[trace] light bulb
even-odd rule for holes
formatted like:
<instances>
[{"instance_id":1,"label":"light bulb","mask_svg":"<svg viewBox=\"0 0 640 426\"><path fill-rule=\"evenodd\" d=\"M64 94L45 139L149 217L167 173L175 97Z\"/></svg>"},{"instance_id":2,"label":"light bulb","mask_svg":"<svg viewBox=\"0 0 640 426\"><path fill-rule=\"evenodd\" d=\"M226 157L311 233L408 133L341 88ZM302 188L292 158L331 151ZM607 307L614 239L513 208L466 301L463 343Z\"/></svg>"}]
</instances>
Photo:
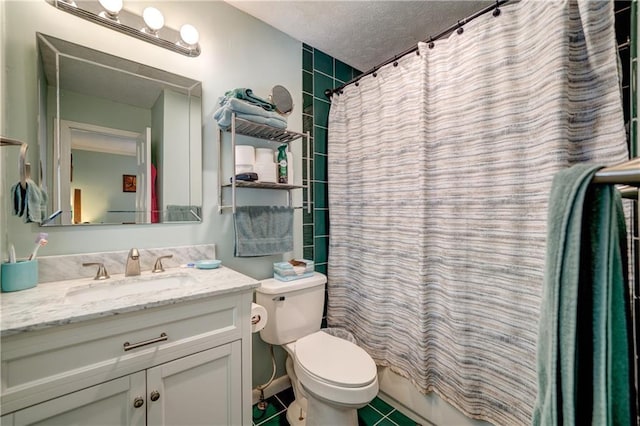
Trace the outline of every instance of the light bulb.
<instances>
[{"instance_id":1,"label":"light bulb","mask_svg":"<svg viewBox=\"0 0 640 426\"><path fill-rule=\"evenodd\" d=\"M161 12L157 9L153 7L146 7L143 12L143 17L144 21L148 28L154 34L164 26L164 18Z\"/></svg>"},{"instance_id":2,"label":"light bulb","mask_svg":"<svg viewBox=\"0 0 640 426\"><path fill-rule=\"evenodd\" d=\"M122 10L123 6L123 0L99 0L99 2L108 14L115 17Z\"/></svg>"},{"instance_id":3,"label":"light bulb","mask_svg":"<svg viewBox=\"0 0 640 426\"><path fill-rule=\"evenodd\" d=\"M182 41L186 44L190 46L196 45L199 40L199 34L196 28L189 24L184 24L180 29L180 34Z\"/></svg>"}]
</instances>

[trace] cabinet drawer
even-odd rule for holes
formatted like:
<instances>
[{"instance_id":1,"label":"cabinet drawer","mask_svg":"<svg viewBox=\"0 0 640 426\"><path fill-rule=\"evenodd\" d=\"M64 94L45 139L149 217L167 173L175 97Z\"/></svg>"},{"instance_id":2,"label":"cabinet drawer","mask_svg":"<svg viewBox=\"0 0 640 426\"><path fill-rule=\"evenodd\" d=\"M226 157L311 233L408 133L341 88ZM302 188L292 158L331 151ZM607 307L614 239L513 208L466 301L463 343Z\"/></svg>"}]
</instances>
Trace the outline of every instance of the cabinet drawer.
<instances>
[{"instance_id":1,"label":"cabinet drawer","mask_svg":"<svg viewBox=\"0 0 640 426\"><path fill-rule=\"evenodd\" d=\"M54 397L115 378L241 338L242 331L241 327L242 297L236 294L144 310L35 332L28 332L6 338L2 340L1 366L2 390L1 405L3 414ZM134 348L125 350L125 343Z\"/></svg>"}]
</instances>

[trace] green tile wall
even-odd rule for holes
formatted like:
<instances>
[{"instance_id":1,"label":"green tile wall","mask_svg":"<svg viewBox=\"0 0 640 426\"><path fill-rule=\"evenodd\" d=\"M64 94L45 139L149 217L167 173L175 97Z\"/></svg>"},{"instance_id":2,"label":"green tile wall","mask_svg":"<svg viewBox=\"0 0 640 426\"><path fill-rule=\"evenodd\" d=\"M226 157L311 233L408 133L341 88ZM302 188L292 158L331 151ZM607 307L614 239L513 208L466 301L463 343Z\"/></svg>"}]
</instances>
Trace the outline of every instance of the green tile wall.
<instances>
[{"instance_id":1,"label":"green tile wall","mask_svg":"<svg viewBox=\"0 0 640 426\"><path fill-rule=\"evenodd\" d=\"M308 185L312 190L310 194L313 214L303 213L303 254L305 259L313 259L318 272L327 273L328 246L330 229L328 205L327 186L328 177L327 172L327 130L330 101L324 94L325 90L338 87L361 73L352 67L311 46L303 44L302 65L303 97L303 132L309 131L312 136L309 153L303 148L303 184ZM310 167L307 171L307 157L310 161Z\"/></svg>"}]
</instances>

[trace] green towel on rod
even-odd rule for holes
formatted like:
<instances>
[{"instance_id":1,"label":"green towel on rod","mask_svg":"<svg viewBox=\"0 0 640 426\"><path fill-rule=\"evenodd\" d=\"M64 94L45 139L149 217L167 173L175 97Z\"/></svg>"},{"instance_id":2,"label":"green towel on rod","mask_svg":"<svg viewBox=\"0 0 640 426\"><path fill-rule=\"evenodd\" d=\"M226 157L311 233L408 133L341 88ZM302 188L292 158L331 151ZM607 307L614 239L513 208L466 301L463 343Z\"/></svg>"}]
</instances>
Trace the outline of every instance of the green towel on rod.
<instances>
[{"instance_id":1,"label":"green towel on rod","mask_svg":"<svg viewBox=\"0 0 640 426\"><path fill-rule=\"evenodd\" d=\"M234 257L249 257L273 255L293 251L293 208L282 206L237 206L234 216L235 238L235 246Z\"/></svg>"},{"instance_id":2,"label":"green towel on rod","mask_svg":"<svg viewBox=\"0 0 640 426\"><path fill-rule=\"evenodd\" d=\"M41 223L46 219L47 203L47 194L45 190L39 186L32 180L27 177L24 189L19 181L11 187L10 192L12 199L12 214L24 218L25 223Z\"/></svg>"},{"instance_id":3,"label":"green towel on rod","mask_svg":"<svg viewBox=\"0 0 640 426\"><path fill-rule=\"evenodd\" d=\"M599 165L580 164L559 172L554 178L549 203L547 253L538 342L538 394L533 417L533 425L631 425L635 415L635 398L632 380L632 353L629 286L627 281L626 232L620 196L613 185L589 185Z\"/></svg>"}]
</instances>

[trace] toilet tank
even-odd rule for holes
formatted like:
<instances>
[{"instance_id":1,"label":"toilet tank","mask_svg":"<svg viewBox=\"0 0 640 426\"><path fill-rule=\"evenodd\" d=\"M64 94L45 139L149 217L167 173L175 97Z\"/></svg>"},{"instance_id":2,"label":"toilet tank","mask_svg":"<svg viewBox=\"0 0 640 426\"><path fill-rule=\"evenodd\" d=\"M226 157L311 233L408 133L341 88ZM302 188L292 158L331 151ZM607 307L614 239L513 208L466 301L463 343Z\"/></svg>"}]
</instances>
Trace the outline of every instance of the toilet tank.
<instances>
[{"instance_id":1,"label":"toilet tank","mask_svg":"<svg viewBox=\"0 0 640 426\"><path fill-rule=\"evenodd\" d=\"M311 277L285 282L272 279L264 280L256 290L256 303L265 307L267 314L267 324L260 332L261 339L269 344L281 345L291 342L319 330L321 326L325 295L325 284L327 280L325 275L315 272Z\"/></svg>"}]
</instances>

